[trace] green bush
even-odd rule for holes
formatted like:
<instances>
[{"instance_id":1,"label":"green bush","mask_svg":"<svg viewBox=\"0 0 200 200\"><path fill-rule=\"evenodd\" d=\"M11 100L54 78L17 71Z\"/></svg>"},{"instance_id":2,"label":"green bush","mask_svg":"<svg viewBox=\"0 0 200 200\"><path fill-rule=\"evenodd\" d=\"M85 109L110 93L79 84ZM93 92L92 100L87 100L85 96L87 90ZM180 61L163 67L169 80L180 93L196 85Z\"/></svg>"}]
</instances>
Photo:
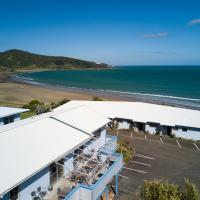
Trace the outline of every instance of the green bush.
<instances>
[{"instance_id":1,"label":"green bush","mask_svg":"<svg viewBox=\"0 0 200 200\"><path fill-rule=\"evenodd\" d=\"M103 101L103 99L99 97L95 96L91 99L94 101Z\"/></svg>"},{"instance_id":2,"label":"green bush","mask_svg":"<svg viewBox=\"0 0 200 200\"><path fill-rule=\"evenodd\" d=\"M182 193L182 198L180 199L185 200L200 200L200 195L195 185L192 183L187 179L185 180L185 184L184 191Z\"/></svg>"},{"instance_id":3,"label":"green bush","mask_svg":"<svg viewBox=\"0 0 200 200\"><path fill-rule=\"evenodd\" d=\"M28 109L32 112L36 114L39 114L51 111L51 110L56 108L57 107L62 105L70 101L71 100L65 99L62 100L56 103L52 102L50 105L46 105L42 102L41 102L38 100L33 100L28 103L28 104L23 106L23 108L27 108Z\"/></svg>"},{"instance_id":4,"label":"green bush","mask_svg":"<svg viewBox=\"0 0 200 200\"><path fill-rule=\"evenodd\" d=\"M132 147L127 147L127 146L123 144L119 144L119 148L118 148L117 152L122 154L123 155L123 159L125 163L128 163L131 159L132 161L132 159L134 155L134 151Z\"/></svg>"},{"instance_id":5,"label":"green bush","mask_svg":"<svg viewBox=\"0 0 200 200\"><path fill-rule=\"evenodd\" d=\"M29 109L30 111L36 113L34 114L39 114L44 113L50 111L50 107L49 106L44 104L44 103L37 100L33 100L31 101L26 105L22 107Z\"/></svg>"},{"instance_id":6,"label":"green bush","mask_svg":"<svg viewBox=\"0 0 200 200\"><path fill-rule=\"evenodd\" d=\"M160 131L156 131L155 134L156 136L160 136Z\"/></svg>"},{"instance_id":7,"label":"green bush","mask_svg":"<svg viewBox=\"0 0 200 200\"><path fill-rule=\"evenodd\" d=\"M157 180L151 181L147 181L145 180L142 187L140 189L140 200L200 200L200 196L198 191L193 183L189 182L189 180L185 180L184 189L182 190L181 191L180 186L173 184L171 184L166 181Z\"/></svg>"},{"instance_id":8,"label":"green bush","mask_svg":"<svg viewBox=\"0 0 200 200\"><path fill-rule=\"evenodd\" d=\"M69 99L64 99L56 103L55 102L51 102L50 107L51 110L56 108L70 101Z\"/></svg>"}]
</instances>

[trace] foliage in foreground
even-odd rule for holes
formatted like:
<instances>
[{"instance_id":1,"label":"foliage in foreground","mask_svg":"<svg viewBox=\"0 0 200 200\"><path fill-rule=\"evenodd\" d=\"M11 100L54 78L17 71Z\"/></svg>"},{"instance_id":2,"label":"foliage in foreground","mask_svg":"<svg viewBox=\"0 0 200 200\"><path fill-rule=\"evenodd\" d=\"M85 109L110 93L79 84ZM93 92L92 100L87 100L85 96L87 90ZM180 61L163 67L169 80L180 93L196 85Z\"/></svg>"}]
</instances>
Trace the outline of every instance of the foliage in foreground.
<instances>
[{"instance_id":1,"label":"foliage in foreground","mask_svg":"<svg viewBox=\"0 0 200 200\"><path fill-rule=\"evenodd\" d=\"M51 111L52 110L59 106L60 106L70 101L71 100L65 99L62 100L56 103L53 102L49 105L44 104L44 103L37 100L33 100L28 103L28 104L23 106L23 108L26 108L30 110L30 112L37 114L40 114Z\"/></svg>"},{"instance_id":2,"label":"foliage in foreground","mask_svg":"<svg viewBox=\"0 0 200 200\"><path fill-rule=\"evenodd\" d=\"M143 185L140 189L140 200L200 200L200 195L195 185L192 183L187 179L186 178L183 189L181 189L181 187L177 185L168 183L167 181L156 180L152 181L144 181Z\"/></svg>"}]
</instances>

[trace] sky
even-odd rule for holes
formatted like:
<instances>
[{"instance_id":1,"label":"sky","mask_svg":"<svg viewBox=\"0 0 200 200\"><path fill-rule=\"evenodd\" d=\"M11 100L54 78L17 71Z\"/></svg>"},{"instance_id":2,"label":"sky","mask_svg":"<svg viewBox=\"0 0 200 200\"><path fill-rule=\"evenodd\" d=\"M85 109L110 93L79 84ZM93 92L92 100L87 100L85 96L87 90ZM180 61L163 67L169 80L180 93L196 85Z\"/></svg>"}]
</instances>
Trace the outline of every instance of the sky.
<instances>
[{"instance_id":1,"label":"sky","mask_svg":"<svg viewBox=\"0 0 200 200\"><path fill-rule=\"evenodd\" d=\"M4 51L10 49L19 49L41 54L50 55L59 55L106 63L113 65L200 65L200 0L97 0L0 0L0 51Z\"/></svg>"}]
</instances>

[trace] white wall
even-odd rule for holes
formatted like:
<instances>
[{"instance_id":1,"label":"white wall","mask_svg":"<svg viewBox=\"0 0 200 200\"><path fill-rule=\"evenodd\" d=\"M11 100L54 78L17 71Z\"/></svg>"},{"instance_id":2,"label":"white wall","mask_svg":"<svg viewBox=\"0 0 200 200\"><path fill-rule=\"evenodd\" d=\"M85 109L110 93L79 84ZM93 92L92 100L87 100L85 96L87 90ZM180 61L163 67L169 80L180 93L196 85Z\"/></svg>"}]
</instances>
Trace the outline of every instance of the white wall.
<instances>
[{"instance_id":1,"label":"white wall","mask_svg":"<svg viewBox=\"0 0 200 200\"><path fill-rule=\"evenodd\" d=\"M157 127L149 126L151 125L146 124L145 129L145 131L150 133L151 134L155 134L156 132Z\"/></svg>"},{"instance_id":2,"label":"white wall","mask_svg":"<svg viewBox=\"0 0 200 200\"><path fill-rule=\"evenodd\" d=\"M103 127L101 131L101 145L105 145L106 141L106 127Z\"/></svg>"},{"instance_id":3,"label":"white wall","mask_svg":"<svg viewBox=\"0 0 200 200\"><path fill-rule=\"evenodd\" d=\"M20 119L20 114L16 114L14 117L14 121L19 121Z\"/></svg>"},{"instance_id":4,"label":"white wall","mask_svg":"<svg viewBox=\"0 0 200 200\"><path fill-rule=\"evenodd\" d=\"M32 200L31 193L33 191L37 191L38 186L39 187L43 187L48 188L48 187L50 184L50 174L48 166L47 168L46 168L29 179L23 183L19 186L19 200Z\"/></svg>"},{"instance_id":5,"label":"white wall","mask_svg":"<svg viewBox=\"0 0 200 200\"><path fill-rule=\"evenodd\" d=\"M129 129L130 125L130 123L126 121L124 121L120 122L122 121L118 122L118 129Z\"/></svg>"},{"instance_id":6,"label":"white wall","mask_svg":"<svg viewBox=\"0 0 200 200\"><path fill-rule=\"evenodd\" d=\"M66 159L64 163L64 175L66 175L71 171L72 171L74 167L73 166L73 156L74 155L70 154L65 158L68 158L68 160Z\"/></svg>"},{"instance_id":7,"label":"white wall","mask_svg":"<svg viewBox=\"0 0 200 200\"><path fill-rule=\"evenodd\" d=\"M200 130L196 129L187 129L187 131L183 131L182 128L178 128L178 130L172 129L172 134L175 134L176 137L180 137L182 138L196 140L200 140Z\"/></svg>"},{"instance_id":8,"label":"white wall","mask_svg":"<svg viewBox=\"0 0 200 200\"><path fill-rule=\"evenodd\" d=\"M100 136L97 140L93 142L84 149L84 153L87 154L89 154L93 148L96 152L101 146L103 146L105 144L106 140L106 130L104 126L102 129L101 127L101 131Z\"/></svg>"}]
</instances>

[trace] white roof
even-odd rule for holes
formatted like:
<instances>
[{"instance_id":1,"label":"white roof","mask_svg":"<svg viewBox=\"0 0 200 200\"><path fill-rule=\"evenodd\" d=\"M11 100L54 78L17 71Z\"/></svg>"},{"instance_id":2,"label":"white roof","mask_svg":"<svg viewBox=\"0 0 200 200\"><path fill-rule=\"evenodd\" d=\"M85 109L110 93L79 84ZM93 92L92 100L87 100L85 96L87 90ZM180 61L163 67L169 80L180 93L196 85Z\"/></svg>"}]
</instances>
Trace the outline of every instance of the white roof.
<instances>
[{"instance_id":1,"label":"white roof","mask_svg":"<svg viewBox=\"0 0 200 200\"><path fill-rule=\"evenodd\" d=\"M93 111L85 106L74 106L76 107L71 107L66 110L65 108L64 111L64 112L56 114L56 111L53 117L58 120L63 122L73 127L75 127L84 132L91 134L108 123L109 123L110 120L106 117L103 115Z\"/></svg>"},{"instance_id":2,"label":"white roof","mask_svg":"<svg viewBox=\"0 0 200 200\"><path fill-rule=\"evenodd\" d=\"M90 136L78 130L68 126L58 121L48 117L41 119L27 119L28 123L23 122L23 120L16 122L11 125L7 125L0 129L0 158L1 162L0 167L0 195L5 193L12 188L50 164L52 162L58 159L71 151L79 145L88 140Z\"/></svg>"},{"instance_id":3,"label":"white roof","mask_svg":"<svg viewBox=\"0 0 200 200\"><path fill-rule=\"evenodd\" d=\"M0 118L12 115L17 114L28 111L28 109L15 108L9 107L4 107L0 106Z\"/></svg>"},{"instance_id":4,"label":"white roof","mask_svg":"<svg viewBox=\"0 0 200 200\"><path fill-rule=\"evenodd\" d=\"M147 103L135 102L122 102L102 101L71 101L57 108L56 110L60 110L72 108L76 106L85 105L90 109L103 115L108 118L122 118L145 123L150 122L160 123L161 125L174 126L176 125L189 127L200 128L200 111L174 107Z\"/></svg>"}]
</instances>

